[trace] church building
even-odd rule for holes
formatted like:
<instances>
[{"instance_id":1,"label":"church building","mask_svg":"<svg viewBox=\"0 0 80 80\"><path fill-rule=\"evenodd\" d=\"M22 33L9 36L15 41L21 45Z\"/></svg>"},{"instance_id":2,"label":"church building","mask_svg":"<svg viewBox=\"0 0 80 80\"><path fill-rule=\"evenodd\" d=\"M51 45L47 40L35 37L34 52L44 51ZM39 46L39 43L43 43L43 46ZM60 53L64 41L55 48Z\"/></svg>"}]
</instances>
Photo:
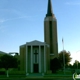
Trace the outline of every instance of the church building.
<instances>
[{"instance_id":1,"label":"church building","mask_svg":"<svg viewBox=\"0 0 80 80\"><path fill-rule=\"evenodd\" d=\"M25 72L26 75L28 75L32 73L43 73L41 74L49 73L51 71L50 68L50 60L56 58L54 57L58 57L58 47L57 32L57 21L54 14L53 15L51 0L48 0L48 4L47 13L44 19L44 42L38 41L39 40L34 40L30 42L26 42L26 43L20 46L20 70Z\"/></svg>"}]
</instances>

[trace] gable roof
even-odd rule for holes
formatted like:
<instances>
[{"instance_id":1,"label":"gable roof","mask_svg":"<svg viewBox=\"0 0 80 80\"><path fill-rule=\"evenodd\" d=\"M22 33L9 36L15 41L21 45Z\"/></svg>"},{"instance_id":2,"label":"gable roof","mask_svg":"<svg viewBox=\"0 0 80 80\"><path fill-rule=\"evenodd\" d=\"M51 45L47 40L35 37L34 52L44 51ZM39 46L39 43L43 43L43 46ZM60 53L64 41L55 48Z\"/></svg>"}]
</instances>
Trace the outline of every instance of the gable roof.
<instances>
[{"instance_id":1,"label":"gable roof","mask_svg":"<svg viewBox=\"0 0 80 80\"><path fill-rule=\"evenodd\" d=\"M45 45L47 43L43 42L36 40L35 40L33 41L25 43L28 45Z\"/></svg>"}]
</instances>

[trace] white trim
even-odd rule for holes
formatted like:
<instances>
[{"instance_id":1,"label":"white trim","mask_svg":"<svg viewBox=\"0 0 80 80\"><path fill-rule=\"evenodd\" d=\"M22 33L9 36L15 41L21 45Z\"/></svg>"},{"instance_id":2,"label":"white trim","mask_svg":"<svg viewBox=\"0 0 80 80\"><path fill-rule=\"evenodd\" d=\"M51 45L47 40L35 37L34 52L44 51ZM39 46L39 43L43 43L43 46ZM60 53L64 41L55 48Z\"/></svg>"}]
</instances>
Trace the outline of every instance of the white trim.
<instances>
[{"instance_id":1,"label":"white trim","mask_svg":"<svg viewBox=\"0 0 80 80\"><path fill-rule=\"evenodd\" d=\"M32 48L32 44L31 46L31 74L33 71L33 55L32 50L33 52Z\"/></svg>"},{"instance_id":2,"label":"white trim","mask_svg":"<svg viewBox=\"0 0 80 80\"><path fill-rule=\"evenodd\" d=\"M41 74L41 46L39 44L39 71Z\"/></svg>"},{"instance_id":3,"label":"white trim","mask_svg":"<svg viewBox=\"0 0 80 80\"><path fill-rule=\"evenodd\" d=\"M41 45L44 45L45 43L40 41L34 40L35 41L27 42L27 45L39 45L37 46Z\"/></svg>"}]
</instances>

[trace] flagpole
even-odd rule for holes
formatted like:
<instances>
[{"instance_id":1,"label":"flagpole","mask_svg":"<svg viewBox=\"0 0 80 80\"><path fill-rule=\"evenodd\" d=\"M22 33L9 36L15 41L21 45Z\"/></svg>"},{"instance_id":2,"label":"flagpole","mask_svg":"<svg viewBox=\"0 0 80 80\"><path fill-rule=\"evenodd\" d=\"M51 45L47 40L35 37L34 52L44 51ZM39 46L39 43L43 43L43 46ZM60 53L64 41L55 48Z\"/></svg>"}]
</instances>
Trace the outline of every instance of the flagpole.
<instances>
[{"instance_id":1,"label":"flagpole","mask_svg":"<svg viewBox=\"0 0 80 80\"><path fill-rule=\"evenodd\" d=\"M63 59L64 71L64 75L65 73L65 59L64 48L64 41L62 37L62 41L63 49Z\"/></svg>"}]
</instances>

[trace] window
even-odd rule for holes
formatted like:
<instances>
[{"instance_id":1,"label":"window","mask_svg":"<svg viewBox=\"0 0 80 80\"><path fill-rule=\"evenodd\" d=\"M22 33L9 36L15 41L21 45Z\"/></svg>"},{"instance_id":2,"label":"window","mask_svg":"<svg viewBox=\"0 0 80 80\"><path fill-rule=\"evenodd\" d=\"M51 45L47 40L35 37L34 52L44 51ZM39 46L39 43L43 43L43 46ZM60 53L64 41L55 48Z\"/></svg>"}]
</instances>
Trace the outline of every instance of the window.
<instances>
[{"instance_id":1,"label":"window","mask_svg":"<svg viewBox=\"0 0 80 80\"><path fill-rule=\"evenodd\" d=\"M34 55L34 63L38 63L38 54L37 50L35 50Z\"/></svg>"},{"instance_id":2,"label":"window","mask_svg":"<svg viewBox=\"0 0 80 80\"><path fill-rule=\"evenodd\" d=\"M52 30L53 32L52 27L52 21L49 22L50 34L50 53L53 53L53 33Z\"/></svg>"}]
</instances>

